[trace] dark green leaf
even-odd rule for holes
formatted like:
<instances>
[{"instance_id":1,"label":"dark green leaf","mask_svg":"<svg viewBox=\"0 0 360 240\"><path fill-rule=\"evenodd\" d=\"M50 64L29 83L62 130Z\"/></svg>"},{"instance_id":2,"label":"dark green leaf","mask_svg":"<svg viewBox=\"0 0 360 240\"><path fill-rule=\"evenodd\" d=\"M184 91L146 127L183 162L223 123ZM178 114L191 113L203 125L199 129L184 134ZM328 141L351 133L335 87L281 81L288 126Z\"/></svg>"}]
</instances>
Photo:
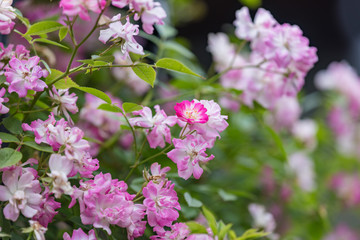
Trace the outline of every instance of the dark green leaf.
<instances>
[{"instance_id":1,"label":"dark green leaf","mask_svg":"<svg viewBox=\"0 0 360 240\"><path fill-rule=\"evenodd\" d=\"M61 41L67 36L68 32L68 28L64 27L65 28L61 28L59 31L59 35L57 36L59 36L59 40Z\"/></svg>"},{"instance_id":2,"label":"dark green leaf","mask_svg":"<svg viewBox=\"0 0 360 240\"><path fill-rule=\"evenodd\" d=\"M109 96L103 92L97 89L89 87L82 87L78 86L80 87L73 87L78 89L80 90L93 95L101 99L110 104L111 104L112 101L111 100Z\"/></svg>"},{"instance_id":3,"label":"dark green leaf","mask_svg":"<svg viewBox=\"0 0 360 240\"><path fill-rule=\"evenodd\" d=\"M151 66L143 64L139 64L132 67L132 68L135 74L140 78L149 84L150 84L153 88L156 77L156 74L155 70Z\"/></svg>"},{"instance_id":4,"label":"dark green leaf","mask_svg":"<svg viewBox=\"0 0 360 240\"><path fill-rule=\"evenodd\" d=\"M14 165L22 159L22 155L21 152L19 152L11 148L4 148L0 149L0 168L2 168Z\"/></svg>"},{"instance_id":5,"label":"dark green leaf","mask_svg":"<svg viewBox=\"0 0 360 240\"><path fill-rule=\"evenodd\" d=\"M122 108L124 109L125 113L130 113L134 111L138 111L142 109L143 107L137 104L133 103L125 102L124 104L123 102Z\"/></svg>"},{"instance_id":6,"label":"dark green leaf","mask_svg":"<svg viewBox=\"0 0 360 240\"><path fill-rule=\"evenodd\" d=\"M16 118L12 117L8 117L3 120L3 124L7 130L14 134L19 134L23 132L21 124L22 124L20 120Z\"/></svg>"},{"instance_id":7,"label":"dark green leaf","mask_svg":"<svg viewBox=\"0 0 360 240\"><path fill-rule=\"evenodd\" d=\"M99 109L111 112L116 112L121 113L123 112L122 109L117 106L111 104L105 103L103 104L102 104L97 108Z\"/></svg>"},{"instance_id":8,"label":"dark green leaf","mask_svg":"<svg viewBox=\"0 0 360 240\"><path fill-rule=\"evenodd\" d=\"M40 42L49 44L53 45L67 49L69 49L68 47L64 45L54 41L43 38L36 38L38 39L34 39L33 42Z\"/></svg>"},{"instance_id":9,"label":"dark green leaf","mask_svg":"<svg viewBox=\"0 0 360 240\"><path fill-rule=\"evenodd\" d=\"M25 145L34 149L35 149L39 151L51 153L54 153L52 148L50 146L43 144L37 144L36 142L32 141L27 141L22 143L24 144L22 145Z\"/></svg>"},{"instance_id":10,"label":"dark green leaf","mask_svg":"<svg viewBox=\"0 0 360 240\"><path fill-rule=\"evenodd\" d=\"M204 78L203 77L197 74L184 65L184 64L177 60L169 58L163 58L158 61L157 61L155 65L160 68L175 71L192 75L202 78Z\"/></svg>"},{"instance_id":11,"label":"dark green leaf","mask_svg":"<svg viewBox=\"0 0 360 240\"><path fill-rule=\"evenodd\" d=\"M55 21L41 21L43 22L38 22L30 26L28 30L25 34L26 35L38 35L46 33L53 32L65 26Z\"/></svg>"},{"instance_id":12,"label":"dark green leaf","mask_svg":"<svg viewBox=\"0 0 360 240\"><path fill-rule=\"evenodd\" d=\"M18 143L20 142L18 138L13 135L6 133L0 132L0 138L2 141L3 142L13 142Z\"/></svg>"}]
</instances>

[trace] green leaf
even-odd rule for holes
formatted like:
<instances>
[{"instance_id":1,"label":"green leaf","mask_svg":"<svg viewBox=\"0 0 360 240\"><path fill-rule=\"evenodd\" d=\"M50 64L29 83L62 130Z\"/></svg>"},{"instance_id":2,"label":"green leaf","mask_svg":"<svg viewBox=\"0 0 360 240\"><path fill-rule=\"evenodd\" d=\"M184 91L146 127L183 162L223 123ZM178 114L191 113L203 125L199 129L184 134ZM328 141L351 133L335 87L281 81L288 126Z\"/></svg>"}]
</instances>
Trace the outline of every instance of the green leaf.
<instances>
[{"instance_id":1,"label":"green leaf","mask_svg":"<svg viewBox=\"0 0 360 240\"><path fill-rule=\"evenodd\" d=\"M269 132L278 148L279 148L281 155L281 160L286 161L287 161L287 156L281 137L270 127L265 125L266 130Z\"/></svg>"},{"instance_id":2,"label":"green leaf","mask_svg":"<svg viewBox=\"0 0 360 240\"><path fill-rule=\"evenodd\" d=\"M149 84L150 84L153 88L156 77L156 73L152 66L142 64L138 64L133 67L132 68L135 74L140 78Z\"/></svg>"},{"instance_id":3,"label":"green leaf","mask_svg":"<svg viewBox=\"0 0 360 240\"><path fill-rule=\"evenodd\" d=\"M177 29L167 24L163 25L157 25L155 26L160 35L162 39L166 39L171 38L176 36L178 32Z\"/></svg>"},{"instance_id":4,"label":"green leaf","mask_svg":"<svg viewBox=\"0 0 360 240\"><path fill-rule=\"evenodd\" d=\"M169 58L163 58L158 61L157 61L155 65L160 68L175 71L192 75L202 78L204 78L203 77L197 74L184 65L184 64L177 60Z\"/></svg>"},{"instance_id":5,"label":"green leaf","mask_svg":"<svg viewBox=\"0 0 360 240\"><path fill-rule=\"evenodd\" d=\"M112 104L104 103L105 104L101 104L98 108L98 109L107 111L112 112L116 112L121 113L123 112L122 109L117 106L116 106Z\"/></svg>"},{"instance_id":6,"label":"green leaf","mask_svg":"<svg viewBox=\"0 0 360 240\"><path fill-rule=\"evenodd\" d=\"M92 60L99 61L107 62L108 63L112 63L115 59L116 58L112 55L107 55L101 56L97 55L93 55L91 56Z\"/></svg>"},{"instance_id":7,"label":"green leaf","mask_svg":"<svg viewBox=\"0 0 360 240\"><path fill-rule=\"evenodd\" d=\"M32 41L34 42L40 42L49 44L57 46L62 48L69 49L68 47L64 45L54 41L43 38L37 38Z\"/></svg>"},{"instance_id":8,"label":"green leaf","mask_svg":"<svg viewBox=\"0 0 360 240\"><path fill-rule=\"evenodd\" d=\"M138 111L142 109L143 109L143 107L137 104L133 103L125 102L124 104L123 102L122 108L124 109L125 113L130 113L134 111Z\"/></svg>"},{"instance_id":9,"label":"green leaf","mask_svg":"<svg viewBox=\"0 0 360 240\"><path fill-rule=\"evenodd\" d=\"M207 220L210 227L212 231L216 236L217 234L217 225L215 217L204 205L202 208L202 210L204 215Z\"/></svg>"},{"instance_id":10,"label":"green leaf","mask_svg":"<svg viewBox=\"0 0 360 240\"><path fill-rule=\"evenodd\" d=\"M258 229L250 229L248 230L241 236L236 239L237 240L244 240L256 238L260 238L268 235L270 233L268 233L261 231L259 233Z\"/></svg>"},{"instance_id":11,"label":"green leaf","mask_svg":"<svg viewBox=\"0 0 360 240\"><path fill-rule=\"evenodd\" d=\"M11 148L3 148L1 149L0 150L0 168L2 168L14 165L22 159L22 153L15 150Z\"/></svg>"},{"instance_id":12,"label":"green leaf","mask_svg":"<svg viewBox=\"0 0 360 240\"><path fill-rule=\"evenodd\" d=\"M38 22L30 26L28 30L25 34L26 35L38 35L46 33L53 32L65 26L55 21L41 21L43 22Z\"/></svg>"},{"instance_id":13,"label":"green leaf","mask_svg":"<svg viewBox=\"0 0 360 240\"><path fill-rule=\"evenodd\" d=\"M67 36L68 32L68 28L64 27L65 28L60 28L58 36L59 36L59 40L61 41Z\"/></svg>"},{"instance_id":14,"label":"green leaf","mask_svg":"<svg viewBox=\"0 0 360 240\"><path fill-rule=\"evenodd\" d=\"M6 133L0 132L0 138L2 141L3 142L11 142L18 143L20 142L18 138L13 135Z\"/></svg>"},{"instance_id":15,"label":"green leaf","mask_svg":"<svg viewBox=\"0 0 360 240\"><path fill-rule=\"evenodd\" d=\"M201 201L198 200L191 197L190 193L186 192L184 195L184 197L187 203L190 207L195 207L197 208L202 206L203 205Z\"/></svg>"},{"instance_id":16,"label":"green leaf","mask_svg":"<svg viewBox=\"0 0 360 240\"><path fill-rule=\"evenodd\" d=\"M51 153L54 153L53 149L49 146L45 144L37 144L36 142L32 141L26 141L22 143L24 144L22 145L25 145L32 148L37 150L39 151Z\"/></svg>"},{"instance_id":17,"label":"green leaf","mask_svg":"<svg viewBox=\"0 0 360 240\"><path fill-rule=\"evenodd\" d=\"M7 130L14 134L19 134L23 132L21 124L22 124L20 120L16 118L12 117L8 117L3 120L3 124Z\"/></svg>"},{"instance_id":18,"label":"green leaf","mask_svg":"<svg viewBox=\"0 0 360 240\"><path fill-rule=\"evenodd\" d=\"M222 189L219 189L218 193L223 200L226 201L233 201L237 200L237 196L233 194L226 192Z\"/></svg>"},{"instance_id":19,"label":"green leaf","mask_svg":"<svg viewBox=\"0 0 360 240\"><path fill-rule=\"evenodd\" d=\"M80 87L79 86L79 85L73 81L72 80L71 78L67 77L62 79L61 79L54 84L54 86L58 89L68 89L73 87L74 88Z\"/></svg>"},{"instance_id":20,"label":"green leaf","mask_svg":"<svg viewBox=\"0 0 360 240\"><path fill-rule=\"evenodd\" d=\"M207 232L207 231L206 227L194 221L188 221L190 222L186 222L186 224L189 228L189 230L190 230L192 234L206 234Z\"/></svg>"},{"instance_id":21,"label":"green leaf","mask_svg":"<svg viewBox=\"0 0 360 240\"><path fill-rule=\"evenodd\" d=\"M103 92L97 89L89 87L83 87L77 86L79 87L73 87L76 88L82 91L93 95L101 99L110 104L112 103L112 102L109 96Z\"/></svg>"},{"instance_id":22,"label":"green leaf","mask_svg":"<svg viewBox=\"0 0 360 240\"><path fill-rule=\"evenodd\" d=\"M232 224L226 224L228 225L221 224L218 237L219 237L219 240L223 240L228 232L229 232L232 226Z\"/></svg>"}]
</instances>

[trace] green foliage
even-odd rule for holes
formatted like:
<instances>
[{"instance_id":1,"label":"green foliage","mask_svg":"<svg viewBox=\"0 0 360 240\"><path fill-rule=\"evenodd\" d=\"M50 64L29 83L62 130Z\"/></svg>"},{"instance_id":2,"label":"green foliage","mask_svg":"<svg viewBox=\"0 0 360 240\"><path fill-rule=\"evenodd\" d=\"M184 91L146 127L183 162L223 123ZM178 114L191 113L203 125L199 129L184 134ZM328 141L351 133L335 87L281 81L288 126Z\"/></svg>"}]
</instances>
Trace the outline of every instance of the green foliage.
<instances>
[{"instance_id":1,"label":"green foliage","mask_svg":"<svg viewBox=\"0 0 360 240\"><path fill-rule=\"evenodd\" d=\"M142 109L143 107L137 104L133 103L126 102L122 104L122 107L125 112L126 113L130 113L134 111L138 111Z\"/></svg>"},{"instance_id":2,"label":"green foliage","mask_svg":"<svg viewBox=\"0 0 360 240\"><path fill-rule=\"evenodd\" d=\"M260 231L257 229L250 229L246 231L243 235L238 238L235 239L238 240L243 240L254 239L264 237L268 235L268 233L261 231Z\"/></svg>"},{"instance_id":3,"label":"green foliage","mask_svg":"<svg viewBox=\"0 0 360 240\"><path fill-rule=\"evenodd\" d=\"M3 148L1 149L0 150L0 168L2 168L14 165L22 159L22 153L14 149L10 148Z\"/></svg>"},{"instance_id":4,"label":"green foliage","mask_svg":"<svg viewBox=\"0 0 360 240\"><path fill-rule=\"evenodd\" d=\"M40 21L42 22L38 22L30 26L25 34L25 36L38 35L44 34L56 31L65 26L55 21Z\"/></svg>"},{"instance_id":5,"label":"green foliage","mask_svg":"<svg viewBox=\"0 0 360 240\"><path fill-rule=\"evenodd\" d=\"M140 78L149 84L153 87L154 87L154 83L156 79L156 73L152 66L147 65L143 64L138 64L132 67L132 68L135 74Z\"/></svg>"},{"instance_id":6,"label":"green foliage","mask_svg":"<svg viewBox=\"0 0 360 240\"><path fill-rule=\"evenodd\" d=\"M187 67L182 63L179 61L175 59L167 58L163 58L159 60L155 63L156 67L174 71L178 72L192 75L198 77L203 78L203 77L197 74Z\"/></svg>"},{"instance_id":7,"label":"green foliage","mask_svg":"<svg viewBox=\"0 0 360 240\"><path fill-rule=\"evenodd\" d=\"M198 208L202 206L203 205L202 202L194 198L189 194L191 193L186 192L185 194L184 192L184 197L189 207L193 207Z\"/></svg>"},{"instance_id":8,"label":"green foliage","mask_svg":"<svg viewBox=\"0 0 360 240\"><path fill-rule=\"evenodd\" d=\"M23 132L21 124L23 123L18 119L14 117L8 117L2 120L4 121L2 122L6 129L10 132L14 134L19 134Z\"/></svg>"}]
</instances>

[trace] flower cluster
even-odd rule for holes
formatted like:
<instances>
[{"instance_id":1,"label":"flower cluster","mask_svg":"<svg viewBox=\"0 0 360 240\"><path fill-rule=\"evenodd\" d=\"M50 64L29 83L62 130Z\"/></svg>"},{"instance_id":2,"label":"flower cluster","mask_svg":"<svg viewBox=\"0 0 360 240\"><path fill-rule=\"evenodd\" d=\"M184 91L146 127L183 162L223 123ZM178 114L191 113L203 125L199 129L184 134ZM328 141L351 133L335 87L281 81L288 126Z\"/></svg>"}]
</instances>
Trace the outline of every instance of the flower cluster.
<instances>
[{"instance_id":1,"label":"flower cluster","mask_svg":"<svg viewBox=\"0 0 360 240\"><path fill-rule=\"evenodd\" d=\"M42 69L38 64L40 59L37 55L26 60L24 58L23 60L13 57L9 62L8 66L5 66L5 74L6 80L9 84L8 90L10 93L15 92L21 97L25 97L28 90L39 91L43 91L47 86L45 82L39 79L48 75L47 71Z\"/></svg>"},{"instance_id":2,"label":"flower cluster","mask_svg":"<svg viewBox=\"0 0 360 240\"><path fill-rule=\"evenodd\" d=\"M272 214L266 211L265 207L261 205L252 203L253 204L250 204L248 208L250 213L253 218L253 227L254 227L266 230L264 231L270 233L267 237L272 240L276 240L280 238L279 237L278 235L274 233L276 227L276 223L274 218Z\"/></svg>"},{"instance_id":3,"label":"flower cluster","mask_svg":"<svg viewBox=\"0 0 360 240\"><path fill-rule=\"evenodd\" d=\"M30 124L23 124L23 129L26 131L33 131L35 136L35 141L39 144L43 142L51 146L54 151L59 151L64 152L66 159L72 163L66 163L65 158L53 154L54 159L54 163L53 167L54 171L59 171L59 167L63 173L68 176L73 176L79 172L82 177L93 177L92 173L99 168L98 161L97 159L92 159L89 152L90 148L88 141L83 139L84 134L82 130L76 127L70 127L67 122L63 119L56 121L52 113L46 121L39 120L34 121ZM56 163L57 161L61 161L61 163Z\"/></svg>"},{"instance_id":4,"label":"flower cluster","mask_svg":"<svg viewBox=\"0 0 360 240\"><path fill-rule=\"evenodd\" d=\"M348 174L340 172L340 173L335 174L332 178L330 183L330 187L336 192L337 196L345 202L347 206L355 206L359 204L360 202L360 178L358 175L354 174Z\"/></svg>"},{"instance_id":5,"label":"flower cluster","mask_svg":"<svg viewBox=\"0 0 360 240\"><path fill-rule=\"evenodd\" d=\"M4 47L3 43L0 43L0 70L1 68L0 74L3 75L4 71L4 67L8 65L9 61L14 57L20 60L27 60L30 56L30 51L26 49L26 47L20 44L18 45L16 45L15 51L13 50L14 46L13 44L9 44L6 48Z\"/></svg>"},{"instance_id":6,"label":"flower cluster","mask_svg":"<svg viewBox=\"0 0 360 240\"><path fill-rule=\"evenodd\" d=\"M221 77L221 84L226 88L232 88L243 91L241 95L235 98L226 94L222 100L226 107L236 110L239 106L239 102L252 107L255 101L267 108L272 109L276 104L277 100L285 96L294 97L304 84L304 77L317 60L316 49L309 46L309 42L307 38L303 37L302 32L299 27L286 24L280 25L272 16L269 12L263 9L259 9L253 23L250 17L248 8L244 7L236 12L235 33L237 37L250 42L251 51L249 56L238 54L235 46L231 43L226 35L222 33L214 34L209 34L209 51L213 54L213 58L216 64L216 70L220 72L226 69L230 70Z\"/></svg>"},{"instance_id":7,"label":"flower cluster","mask_svg":"<svg viewBox=\"0 0 360 240\"><path fill-rule=\"evenodd\" d=\"M83 224L91 224L96 228L102 228L109 234L111 234L110 225L116 225L127 229L128 235L128 239L132 239L143 235L146 225L146 221L142 221L145 215L145 206L141 204L135 204L132 200L136 197L127 193L127 185L125 182L112 179L109 173L105 174L101 173L96 175L93 180L84 181L80 180L80 187L75 189L70 206L71 207L78 201L80 205L80 216Z\"/></svg>"},{"instance_id":8,"label":"flower cluster","mask_svg":"<svg viewBox=\"0 0 360 240\"><path fill-rule=\"evenodd\" d=\"M69 89L61 89L57 90L54 85L51 92L49 90L49 94L52 99L55 106L53 109L53 113L56 115L60 115L60 113L63 113L66 118L67 118L69 122L73 124L73 123L70 116L68 112L69 111L74 114L78 112L78 107L76 106L76 102L78 98L75 93L73 93L69 94Z\"/></svg>"}]
</instances>

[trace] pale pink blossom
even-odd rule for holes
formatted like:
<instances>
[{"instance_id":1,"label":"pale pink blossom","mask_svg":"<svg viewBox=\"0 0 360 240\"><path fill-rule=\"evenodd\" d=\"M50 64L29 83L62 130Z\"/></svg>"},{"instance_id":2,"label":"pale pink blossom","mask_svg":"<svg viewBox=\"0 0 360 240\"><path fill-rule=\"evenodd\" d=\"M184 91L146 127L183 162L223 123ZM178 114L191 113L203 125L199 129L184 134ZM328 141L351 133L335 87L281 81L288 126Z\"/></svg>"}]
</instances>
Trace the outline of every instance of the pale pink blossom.
<instances>
[{"instance_id":1,"label":"pale pink blossom","mask_svg":"<svg viewBox=\"0 0 360 240\"><path fill-rule=\"evenodd\" d=\"M99 40L105 44L107 42L111 39L118 39L122 41L121 51L124 59L129 57L129 52L131 52L142 55L144 55L143 48L140 44L136 42L134 36L138 35L139 31L138 26L130 23L129 17L126 18L126 23L122 24L120 20L121 18L121 13L112 18L108 29L102 30L100 32Z\"/></svg>"},{"instance_id":2,"label":"pale pink blossom","mask_svg":"<svg viewBox=\"0 0 360 240\"><path fill-rule=\"evenodd\" d=\"M75 230L73 230L73 233L71 237L70 236L66 231L63 235L63 239L66 240L95 240L97 239L95 233L94 229L90 230L87 235L80 227L79 229Z\"/></svg>"},{"instance_id":3,"label":"pale pink blossom","mask_svg":"<svg viewBox=\"0 0 360 240\"><path fill-rule=\"evenodd\" d=\"M13 50L14 46L13 44L9 44L6 48L4 47L3 43L0 43L0 69L3 69L7 64L8 66L9 61L14 57L18 58L19 60L28 59L30 55L30 51L26 49L23 45L19 44L20 45L16 45L15 51ZM0 71L1 76L3 72L4 71Z\"/></svg>"},{"instance_id":4,"label":"pale pink blossom","mask_svg":"<svg viewBox=\"0 0 360 240\"><path fill-rule=\"evenodd\" d=\"M213 159L214 157L213 155L209 156L205 153L206 149L210 147L209 143L203 139L200 135L189 135L184 139L173 139L174 149L167 153L167 155L173 162L177 164L178 172L179 176L186 180L193 175L198 180L201 176L204 170L200 166L200 164L204 164Z\"/></svg>"},{"instance_id":5,"label":"pale pink blossom","mask_svg":"<svg viewBox=\"0 0 360 240\"><path fill-rule=\"evenodd\" d=\"M22 127L24 131L30 131L34 132L35 138L35 142L38 144L43 143L41 142L49 144L47 137L48 139L49 130L48 126L53 125L51 126L55 125L56 121L52 112L49 116L49 117L47 120L43 121L39 119L32 122L31 123L30 125L25 123L22 124Z\"/></svg>"},{"instance_id":6,"label":"pale pink blossom","mask_svg":"<svg viewBox=\"0 0 360 240\"><path fill-rule=\"evenodd\" d=\"M88 10L92 11L96 13L100 13L103 8L104 10L104 8L106 4L106 0L61 0L59 4L60 7L63 8L63 14L72 17L79 15L80 18L87 21L90 21L91 19L89 15Z\"/></svg>"},{"instance_id":7,"label":"pale pink blossom","mask_svg":"<svg viewBox=\"0 0 360 240\"><path fill-rule=\"evenodd\" d=\"M170 227L173 221L177 220L179 214L177 210L181 210L176 191L174 189L174 184L171 183L171 181L163 182L159 184L150 181L147 185L143 190L143 195L145 199L143 203L146 208L146 212L149 225L153 227L157 226L162 227L166 226Z\"/></svg>"},{"instance_id":8,"label":"pale pink blossom","mask_svg":"<svg viewBox=\"0 0 360 240\"><path fill-rule=\"evenodd\" d=\"M40 209L40 205L42 201L42 196L40 195L41 189L39 181L35 179L34 175L30 172L22 173L21 168L19 172L16 168L15 170L11 171L7 171L3 172L2 177L2 181L4 185L0 185L0 201L9 201L4 208L3 211L5 218L14 221L16 221L19 216L20 212L27 218L32 218Z\"/></svg>"},{"instance_id":9,"label":"pale pink blossom","mask_svg":"<svg viewBox=\"0 0 360 240\"><path fill-rule=\"evenodd\" d=\"M316 188L315 179L314 165L312 161L305 153L301 152L297 152L292 154L288 157L289 170L295 175L297 183L302 190L309 192L313 191Z\"/></svg>"},{"instance_id":10,"label":"pale pink blossom","mask_svg":"<svg viewBox=\"0 0 360 240\"><path fill-rule=\"evenodd\" d=\"M16 14L14 13L15 9L11 6L13 2L13 0L2 0L0 3L0 34L9 34L13 28L15 24L14 21L16 18Z\"/></svg>"},{"instance_id":11,"label":"pale pink blossom","mask_svg":"<svg viewBox=\"0 0 360 240\"><path fill-rule=\"evenodd\" d=\"M61 112L64 114L68 121L72 122L71 118L68 112L69 111L74 114L78 112L78 107L76 106L76 102L78 98L75 93L73 93L69 94L69 89L61 89L57 90L54 85L51 92L50 90L49 94L55 106L53 109L54 114L59 116Z\"/></svg>"},{"instance_id":12,"label":"pale pink blossom","mask_svg":"<svg viewBox=\"0 0 360 240\"><path fill-rule=\"evenodd\" d=\"M158 163L156 162L152 164L150 168L151 173L150 175L148 171L144 171L143 173L144 177L147 181L152 181L155 183L160 183L167 180L166 175L167 172L170 171L170 167L167 167L161 168L161 165Z\"/></svg>"},{"instance_id":13,"label":"pale pink blossom","mask_svg":"<svg viewBox=\"0 0 360 240\"><path fill-rule=\"evenodd\" d=\"M42 69L38 64L41 58L35 56L25 60L20 60L14 57L9 61L9 66L5 66L5 73L6 81L10 84L8 89L9 93L15 92L18 93L19 97L25 97L28 90L39 91L43 91L47 86L45 82L39 79L42 77L46 77L49 73L47 71Z\"/></svg>"},{"instance_id":14,"label":"pale pink blossom","mask_svg":"<svg viewBox=\"0 0 360 240\"><path fill-rule=\"evenodd\" d=\"M151 236L150 239L153 240L183 240L188 239L187 237L189 236L190 232L189 227L184 223L175 223L175 224L171 226L171 230L167 231L160 227L155 227L154 230L156 231L157 235Z\"/></svg>"},{"instance_id":15,"label":"pale pink blossom","mask_svg":"<svg viewBox=\"0 0 360 240\"><path fill-rule=\"evenodd\" d=\"M165 140L167 143L171 143L171 135L170 128L176 124L176 117L172 116L168 117L164 111L160 109L161 108L157 105L153 107L155 108L156 113L153 117L151 109L147 107L143 107L143 109L139 111L133 112L134 115L140 115L140 117L136 117L129 119L131 125L146 128L147 139L151 148L155 148L159 146L162 148L165 147Z\"/></svg>"},{"instance_id":16,"label":"pale pink blossom","mask_svg":"<svg viewBox=\"0 0 360 240\"><path fill-rule=\"evenodd\" d=\"M51 192L54 193L54 194L56 198L60 198L62 194L71 195L73 194L73 189L70 184L70 183L67 178L73 167L73 162L69 160L64 156L62 156L59 154L53 154L50 156L49 163L50 173L48 173L48 177L52 178L52 188Z\"/></svg>"},{"instance_id":17,"label":"pale pink blossom","mask_svg":"<svg viewBox=\"0 0 360 240\"><path fill-rule=\"evenodd\" d=\"M45 234L47 230L47 228L43 226L37 221L30 220L29 222L30 224L30 228L33 230L34 234L34 239L37 240L45 240Z\"/></svg>"},{"instance_id":18,"label":"pale pink blossom","mask_svg":"<svg viewBox=\"0 0 360 240\"><path fill-rule=\"evenodd\" d=\"M194 102L197 103L201 103L207 110L206 114L208 115L208 121L205 123L197 123L189 125L189 129L192 130L196 130L197 134L200 134L205 140L209 142L209 147L212 147L214 143L217 138L221 138L219 133L225 130L228 126L228 124L226 120L228 117L224 115L221 115L221 109L219 105L215 102L212 100L201 100L199 101L195 99Z\"/></svg>"},{"instance_id":19,"label":"pale pink blossom","mask_svg":"<svg viewBox=\"0 0 360 240\"><path fill-rule=\"evenodd\" d=\"M198 102L196 104L194 100L192 101L185 100L180 103L176 103L174 107L177 117L182 121L186 122L190 124L199 123L205 123L207 122L209 118L207 114L206 115L207 110L204 106L204 105Z\"/></svg>"},{"instance_id":20,"label":"pale pink blossom","mask_svg":"<svg viewBox=\"0 0 360 240\"><path fill-rule=\"evenodd\" d=\"M272 214L266 211L265 207L261 205L253 203L248 206L248 208L250 213L253 219L253 227L257 228L264 229L264 231L270 233L267 237L272 240L276 240L280 238L278 235L274 233L276 227L276 223L274 218Z\"/></svg>"},{"instance_id":21,"label":"pale pink blossom","mask_svg":"<svg viewBox=\"0 0 360 240\"><path fill-rule=\"evenodd\" d=\"M270 12L262 8L258 9L253 22L252 21L249 13L249 9L246 7L242 7L240 10L236 11L236 19L234 22L235 28L236 26L235 32L236 36L241 39L245 39L250 41L255 39L255 38L259 37L266 32L272 30L270 29L278 23L273 17Z\"/></svg>"},{"instance_id":22,"label":"pale pink blossom","mask_svg":"<svg viewBox=\"0 0 360 240\"><path fill-rule=\"evenodd\" d=\"M153 29L154 31L153 25L156 24L162 25L164 24L163 19L167 17L165 10L164 10L159 2L155 2L152 0L132 0L130 3L130 8L135 10L137 12L134 18L135 20L139 20L141 18L142 23L142 27L145 32L149 34L153 34Z\"/></svg>"},{"instance_id":23,"label":"pale pink blossom","mask_svg":"<svg viewBox=\"0 0 360 240\"><path fill-rule=\"evenodd\" d=\"M5 88L1 88L0 91L0 114L5 114L9 112L9 108L8 108L2 104L5 102L8 102L9 99L8 98L4 98L5 92L6 94L6 90Z\"/></svg>"}]
</instances>

